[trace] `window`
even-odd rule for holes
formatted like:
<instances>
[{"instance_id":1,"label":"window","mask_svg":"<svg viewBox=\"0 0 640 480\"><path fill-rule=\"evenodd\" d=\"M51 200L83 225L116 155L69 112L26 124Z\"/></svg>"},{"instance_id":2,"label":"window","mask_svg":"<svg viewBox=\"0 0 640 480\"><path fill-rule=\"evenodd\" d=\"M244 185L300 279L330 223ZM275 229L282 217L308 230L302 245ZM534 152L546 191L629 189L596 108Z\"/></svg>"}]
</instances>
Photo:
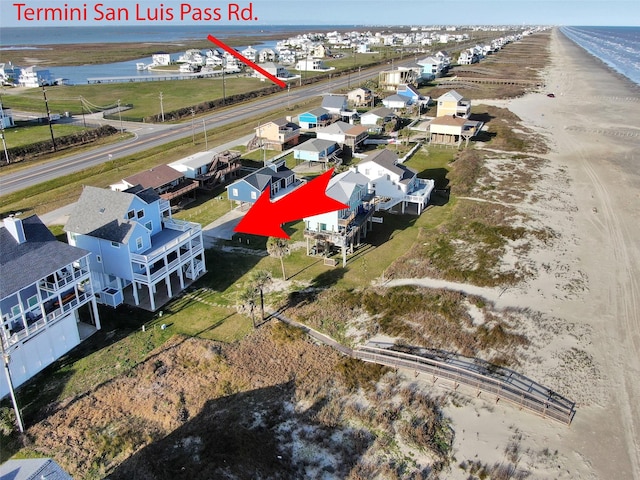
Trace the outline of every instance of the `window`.
<instances>
[{"instance_id":1,"label":"window","mask_svg":"<svg viewBox=\"0 0 640 480\"><path fill-rule=\"evenodd\" d=\"M127 212L127 218L129 219L133 219L135 216L135 212L132 210L131 210Z\"/></svg>"},{"instance_id":2,"label":"window","mask_svg":"<svg viewBox=\"0 0 640 480\"><path fill-rule=\"evenodd\" d=\"M144 215L144 210L138 210L136 213L138 219L142 218Z\"/></svg>"},{"instance_id":3,"label":"window","mask_svg":"<svg viewBox=\"0 0 640 480\"><path fill-rule=\"evenodd\" d=\"M36 295L33 296L27 299L27 302L30 309L32 307L38 304L38 299Z\"/></svg>"},{"instance_id":4,"label":"window","mask_svg":"<svg viewBox=\"0 0 640 480\"><path fill-rule=\"evenodd\" d=\"M143 245L143 241L142 237L138 237L136 240L136 246L138 250L142 249Z\"/></svg>"},{"instance_id":5,"label":"window","mask_svg":"<svg viewBox=\"0 0 640 480\"><path fill-rule=\"evenodd\" d=\"M111 246L115 248L119 248L120 246L121 245L117 242L113 241L111 242Z\"/></svg>"},{"instance_id":6,"label":"window","mask_svg":"<svg viewBox=\"0 0 640 480\"><path fill-rule=\"evenodd\" d=\"M21 312L20 306L18 305L16 305L11 308L11 312L12 316L19 316Z\"/></svg>"},{"instance_id":7,"label":"window","mask_svg":"<svg viewBox=\"0 0 640 480\"><path fill-rule=\"evenodd\" d=\"M145 223L145 228L147 228L150 232L152 229L152 222L150 221Z\"/></svg>"},{"instance_id":8,"label":"window","mask_svg":"<svg viewBox=\"0 0 640 480\"><path fill-rule=\"evenodd\" d=\"M257 195L255 191L252 191L250 195L251 195L251 199L255 199L253 200L257 199Z\"/></svg>"},{"instance_id":9,"label":"window","mask_svg":"<svg viewBox=\"0 0 640 480\"><path fill-rule=\"evenodd\" d=\"M238 196L238 192L237 188L233 188L232 191L232 195L233 197L237 197Z\"/></svg>"},{"instance_id":10,"label":"window","mask_svg":"<svg viewBox=\"0 0 640 480\"><path fill-rule=\"evenodd\" d=\"M100 255L96 255L96 259L98 263L102 263L102 259Z\"/></svg>"}]
</instances>

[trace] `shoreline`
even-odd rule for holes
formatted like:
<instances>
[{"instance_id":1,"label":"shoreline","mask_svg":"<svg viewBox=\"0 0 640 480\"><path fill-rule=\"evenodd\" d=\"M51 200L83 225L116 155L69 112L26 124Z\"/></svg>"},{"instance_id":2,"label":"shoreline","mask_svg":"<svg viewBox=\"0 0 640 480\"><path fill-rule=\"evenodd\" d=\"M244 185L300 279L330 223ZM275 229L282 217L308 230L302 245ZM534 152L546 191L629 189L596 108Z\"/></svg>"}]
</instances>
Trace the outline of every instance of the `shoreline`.
<instances>
[{"instance_id":1,"label":"shoreline","mask_svg":"<svg viewBox=\"0 0 640 480\"><path fill-rule=\"evenodd\" d=\"M517 439L522 467L536 478L591 479L602 478L640 478L640 386L637 380L640 374L640 253L636 244L640 234L640 132L637 109L640 104L640 87L555 29L550 44L550 66L545 70L546 90L511 99L485 102L509 109L521 119L520 123L546 138L550 148L546 164L532 190L539 198L540 211L530 221L550 228L557 236L552 245L528 252L519 259L538 270L537 276L523 285L504 292L502 301L539 312L546 321L522 325L536 344L535 351L523 353L522 373L552 388L562 387L563 393L579 404L572 426L563 428L544 420L532 419L508 408L474 401L465 408L447 408L454 430L461 433L453 447L457 461L478 459L490 465L513 460L507 453ZM452 466L455 479L466 473ZM555 99L546 97L547 92L555 92Z\"/></svg>"}]
</instances>

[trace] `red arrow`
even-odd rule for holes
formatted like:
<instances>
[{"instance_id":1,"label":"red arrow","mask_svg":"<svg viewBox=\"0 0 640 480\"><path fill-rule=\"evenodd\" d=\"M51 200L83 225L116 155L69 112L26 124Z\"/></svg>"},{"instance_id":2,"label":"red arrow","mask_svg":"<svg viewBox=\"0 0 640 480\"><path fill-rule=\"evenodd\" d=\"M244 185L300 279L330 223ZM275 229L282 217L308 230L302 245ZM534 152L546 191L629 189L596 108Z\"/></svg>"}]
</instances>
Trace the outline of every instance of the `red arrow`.
<instances>
[{"instance_id":1,"label":"red arrow","mask_svg":"<svg viewBox=\"0 0 640 480\"><path fill-rule=\"evenodd\" d=\"M284 89L286 87L286 83L265 70L253 62L249 60L237 51L211 35L208 35L208 40L217 45L235 57L239 60L260 73Z\"/></svg>"},{"instance_id":2,"label":"red arrow","mask_svg":"<svg viewBox=\"0 0 640 480\"><path fill-rule=\"evenodd\" d=\"M290 239L281 227L282 224L306 217L348 208L348 206L326 195L326 189L333 172L332 169L274 202L270 202L270 188L266 188L254 204L234 229L236 232Z\"/></svg>"}]
</instances>

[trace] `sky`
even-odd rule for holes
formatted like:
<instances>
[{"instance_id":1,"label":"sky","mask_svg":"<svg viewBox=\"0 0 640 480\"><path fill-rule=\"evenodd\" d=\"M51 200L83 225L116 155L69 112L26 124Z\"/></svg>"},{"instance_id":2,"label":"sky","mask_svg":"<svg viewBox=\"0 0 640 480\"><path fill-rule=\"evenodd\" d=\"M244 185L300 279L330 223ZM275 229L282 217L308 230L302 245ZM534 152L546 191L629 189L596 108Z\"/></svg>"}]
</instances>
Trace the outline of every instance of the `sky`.
<instances>
[{"instance_id":1,"label":"sky","mask_svg":"<svg viewBox=\"0 0 640 480\"><path fill-rule=\"evenodd\" d=\"M188 24L211 25L217 24L258 25L293 24L306 25L490 25L623 25L640 26L640 0L378 0L230 0L31 0L0 0L0 27L28 27L70 25L82 26L132 24L160 24L167 25ZM37 11L44 8L60 8L63 15L73 8L77 9L76 16L62 22L45 17L42 11L38 19Z\"/></svg>"}]
</instances>

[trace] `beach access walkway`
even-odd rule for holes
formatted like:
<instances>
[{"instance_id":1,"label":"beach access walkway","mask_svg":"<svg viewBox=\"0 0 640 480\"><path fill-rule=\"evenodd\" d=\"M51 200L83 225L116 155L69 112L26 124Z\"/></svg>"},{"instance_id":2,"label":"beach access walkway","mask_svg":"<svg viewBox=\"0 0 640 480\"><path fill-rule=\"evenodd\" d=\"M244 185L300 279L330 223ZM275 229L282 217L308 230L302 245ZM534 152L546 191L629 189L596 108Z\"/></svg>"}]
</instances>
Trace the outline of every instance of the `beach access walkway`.
<instances>
[{"instance_id":1,"label":"beach access walkway","mask_svg":"<svg viewBox=\"0 0 640 480\"><path fill-rule=\"evenodd\" d=\"M421 374L426 374L433 384L458 391L465 386L476 397L497 402L505 401L542 417L552 419L570 426L576 412L576 403L558 394L526 377L506 368L494 366L477 359L471 359L449 352L409 347L410 353L393 349L395 345L379 343L360 345L353 349L341 344L331 337L287 317L281 312L273 312L270 317L300 329L314 339L335 349L346 356L394 368L400 368L413 371L416 377Z\"/></svg>"}]
</instances>

